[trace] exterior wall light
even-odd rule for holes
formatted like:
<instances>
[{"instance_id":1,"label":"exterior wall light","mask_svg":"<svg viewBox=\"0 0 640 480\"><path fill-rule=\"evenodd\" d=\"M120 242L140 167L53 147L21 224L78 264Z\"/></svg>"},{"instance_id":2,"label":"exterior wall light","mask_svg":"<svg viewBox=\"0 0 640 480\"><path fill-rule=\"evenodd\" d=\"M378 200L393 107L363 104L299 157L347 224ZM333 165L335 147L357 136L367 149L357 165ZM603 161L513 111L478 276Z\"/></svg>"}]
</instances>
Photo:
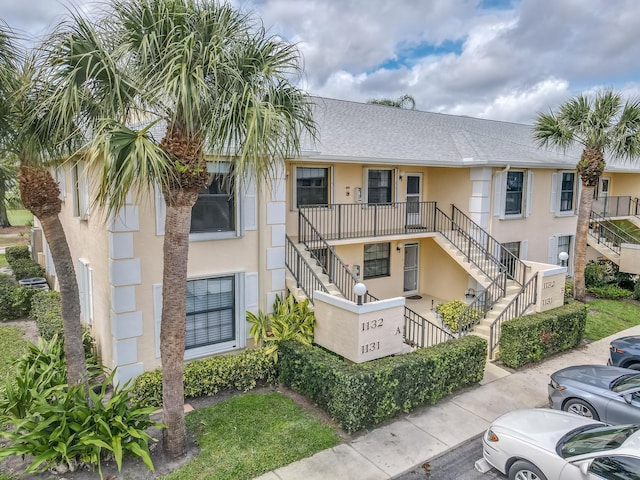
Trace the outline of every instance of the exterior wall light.
<instances>
[{"instance_id":1,"label":"exterior wall light","mask_svg":"<svg viewBox=\"0 0 640 480\"><path fill-rule=\"evenodd\" d=\"M362 305L362 298L367 292L367 288L365 284L360 282L355 284L353 288L353 292L357 297L357 303L358 305Z\"/></svg>"}]
</instances>

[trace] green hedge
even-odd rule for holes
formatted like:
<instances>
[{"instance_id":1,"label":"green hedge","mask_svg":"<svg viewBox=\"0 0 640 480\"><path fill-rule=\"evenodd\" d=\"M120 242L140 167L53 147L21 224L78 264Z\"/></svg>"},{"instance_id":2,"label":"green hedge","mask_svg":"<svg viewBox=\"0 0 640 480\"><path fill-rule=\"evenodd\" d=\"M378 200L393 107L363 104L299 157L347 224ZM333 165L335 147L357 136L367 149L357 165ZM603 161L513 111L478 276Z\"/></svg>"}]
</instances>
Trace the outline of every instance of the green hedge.
<instances>
[{"instance_id":1,"label":"green hedge","mask_svg":"<svg viewBox=\"0 0 640 480\"><path fill-rule=\"evenodd\" d=\"M247 350L238 354L222 355L189 362L184 367L184 390L185 398L192 398L217 394L221 390L235 390L248 391L256 387L258 381L264 381L268 383L274 383L276 376L275 364L272 358L266 353L264 348ZM160 407L162 403L162 373L160 369L140 374L135 380L131 394L133 400L144 406L151 406Z\"/></svg>"},{"instance_id":2,"label":"green hedge","mask_svg":"<svg viewBox=\"0 0 640 480\"><path fill-rule=\"evenodd\" d=\"M6 248L5 253L5 257L8 263L11 264L15 261L19 259L32 259L31 254L28 246L24 245L16 245L14 246L10 246Z\"/></svg>"},{"instance_id":3,"label":"green hedge","mask_svg":"<svg viewBox=\"0 0 640 480\"><path fill-rule=\"evenodd\" d=\"M31 307L31 301L37 290L33 288L20 286L11 275L0 274L0 321L7 321L26 316L29 312Z\"/></svg>"},{"instance_id":4,"label":"green hedge","mask_svg":"<svg viewBox=\"0 0 640 480\"><path fill-rule=\"evenodd\" d=\"M60 294L56 291L39 291L31 298L31 309L29 315L30 319L34 320L39 332L40 336L47 341L51 340L56 335L63 339L63 322L60 299Z\"/></svg>"},{"instance_id":5,"label":"green hedge","mask_svg":"<svg viewBox=\"0 0 640 480\"><path fill-rule=\"evenodd\" d=\"M555 353L578 346L584 334L587 315L587 306L576 301L555 309L521 317L505 322L502 326L499 343L500 359L508 367L516 368L526 364L539 361Z\"/></svg>"},{"instance_id":6,"label":"green hedge","mask_svg":"<svg viewBox=\"0 0 640 480\"><path fill-rule=\"evenodd\" d=\"M487 341L472 335L406 354L371 361L361 364L349 364L339 357L319 347L307 346L294 342L284 342L280 343L279 379L285 385L310 398L328 413L349 433L378 424L403 412L409 412L422 405L435 403L443 397L460 388L479 382L483 376L487 353Z\"/></svg>"}]
</instances>

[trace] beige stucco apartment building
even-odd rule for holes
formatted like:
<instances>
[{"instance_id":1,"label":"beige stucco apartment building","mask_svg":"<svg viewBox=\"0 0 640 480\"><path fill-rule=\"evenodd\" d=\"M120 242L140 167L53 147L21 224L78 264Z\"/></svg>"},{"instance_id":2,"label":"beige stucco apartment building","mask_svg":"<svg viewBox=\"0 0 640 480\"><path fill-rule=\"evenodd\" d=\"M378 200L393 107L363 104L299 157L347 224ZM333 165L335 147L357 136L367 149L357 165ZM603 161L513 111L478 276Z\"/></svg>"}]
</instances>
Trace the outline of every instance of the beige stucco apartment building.
<instances>
[{"instance_id":1,"label":"beige stucco apartment building","mask_svg":"<svg viewBox=\"0 0 640 480\"><path fill-rule=\"evenodd\" d=\"M303 285L302 262L324 263L324 272L336 275L337 262L352 278L365 283L369 293L378 298L399 297L429 299L430 305L457 298L468 301L484 290L492 280L471 267L472 248L478 249L508 269L517 268L514 260L564 266L558 255L567 251L570 275L580 182L574 170L580 151L561 152L537 148L532 139L531 126L314 97L318 139L305 144L299 158L289 159L268 187L237 181L231 192L220 179L230 171L229 163L211 161L211 185L200 197L193 211L188 277L186 360L244 348L250 343L245 311L269 310L276 296ZM159 346L164 202L158 191L132 198L117 218L105 218L94 204L91 180L79 165L57 171L64 201L61 216L78 275L83 319L93 329L105 366L118 368L118 380L125 380L160 365ZM627 204L640 195L640 166L610 164L599 186L599 197L627 198ZM45 244L41 257L51 277L56 279ZM448 233L469 231L467 244L457 243ZM300 260L302 250L313 251L313 257ZM593 259L604 254L593 249Z\"/></svg>"}]
</instances>

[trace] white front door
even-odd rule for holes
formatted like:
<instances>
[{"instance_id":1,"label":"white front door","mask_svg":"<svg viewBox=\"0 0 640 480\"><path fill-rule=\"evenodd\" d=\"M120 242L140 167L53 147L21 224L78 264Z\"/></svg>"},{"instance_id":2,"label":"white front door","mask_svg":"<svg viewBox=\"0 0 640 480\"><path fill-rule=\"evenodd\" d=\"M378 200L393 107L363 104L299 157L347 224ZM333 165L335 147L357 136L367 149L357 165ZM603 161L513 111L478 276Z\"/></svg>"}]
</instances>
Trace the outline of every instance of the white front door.
<instances>
[{"instance_id":1,"label":"white front door","mask_svg":"<svg viewBox=\"0 0 640 480\"><path fill-rule=\"evenodd\" d=\"M411 294L418 293L419 285L418 287L419 269L419 243L407 243L404 247L404 283L403 292L406 294Z\"/></svg>"},{"instance_id":2,"label":"white front door","mask_svg":"<svg viewBox=\"0 0 640 480\"><path fill-rule=\"evenodd\" d=\"M407 207L406 222L406 226L422 226L420 205L421 197L421 174L406 174L406 209Z\"/></svg>"}]
</instances>

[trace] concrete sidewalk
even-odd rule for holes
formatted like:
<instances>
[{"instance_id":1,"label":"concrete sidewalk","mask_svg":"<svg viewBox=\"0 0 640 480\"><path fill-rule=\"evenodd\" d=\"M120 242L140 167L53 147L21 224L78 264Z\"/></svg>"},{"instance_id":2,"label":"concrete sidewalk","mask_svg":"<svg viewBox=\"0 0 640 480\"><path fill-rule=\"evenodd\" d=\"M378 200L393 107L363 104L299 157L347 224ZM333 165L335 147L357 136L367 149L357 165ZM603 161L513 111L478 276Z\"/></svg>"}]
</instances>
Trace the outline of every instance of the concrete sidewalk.
<instances>
[{"instance_id":1,"label":"concrete sidewalk","mask_svg":"<svg viewBox=\"0 0 640 480\"><path fill-rule=\"evenodd\" d=\"M260 476L258 480L380 480L393 478L411 470L429 460L461 445L483 433L492 421L504 413L517 409L547 406L547 386L550 374L566 366L582 364L607 364L609 345L611 339L626 335L640 335L640 325L574 350L553 357L534 366L511 373L489 363L483 381L476 387L446 398L435 405L422 408L415 412L401 417L354 439L351 443L340 445Z\"/></svg>"}]
</instances>

